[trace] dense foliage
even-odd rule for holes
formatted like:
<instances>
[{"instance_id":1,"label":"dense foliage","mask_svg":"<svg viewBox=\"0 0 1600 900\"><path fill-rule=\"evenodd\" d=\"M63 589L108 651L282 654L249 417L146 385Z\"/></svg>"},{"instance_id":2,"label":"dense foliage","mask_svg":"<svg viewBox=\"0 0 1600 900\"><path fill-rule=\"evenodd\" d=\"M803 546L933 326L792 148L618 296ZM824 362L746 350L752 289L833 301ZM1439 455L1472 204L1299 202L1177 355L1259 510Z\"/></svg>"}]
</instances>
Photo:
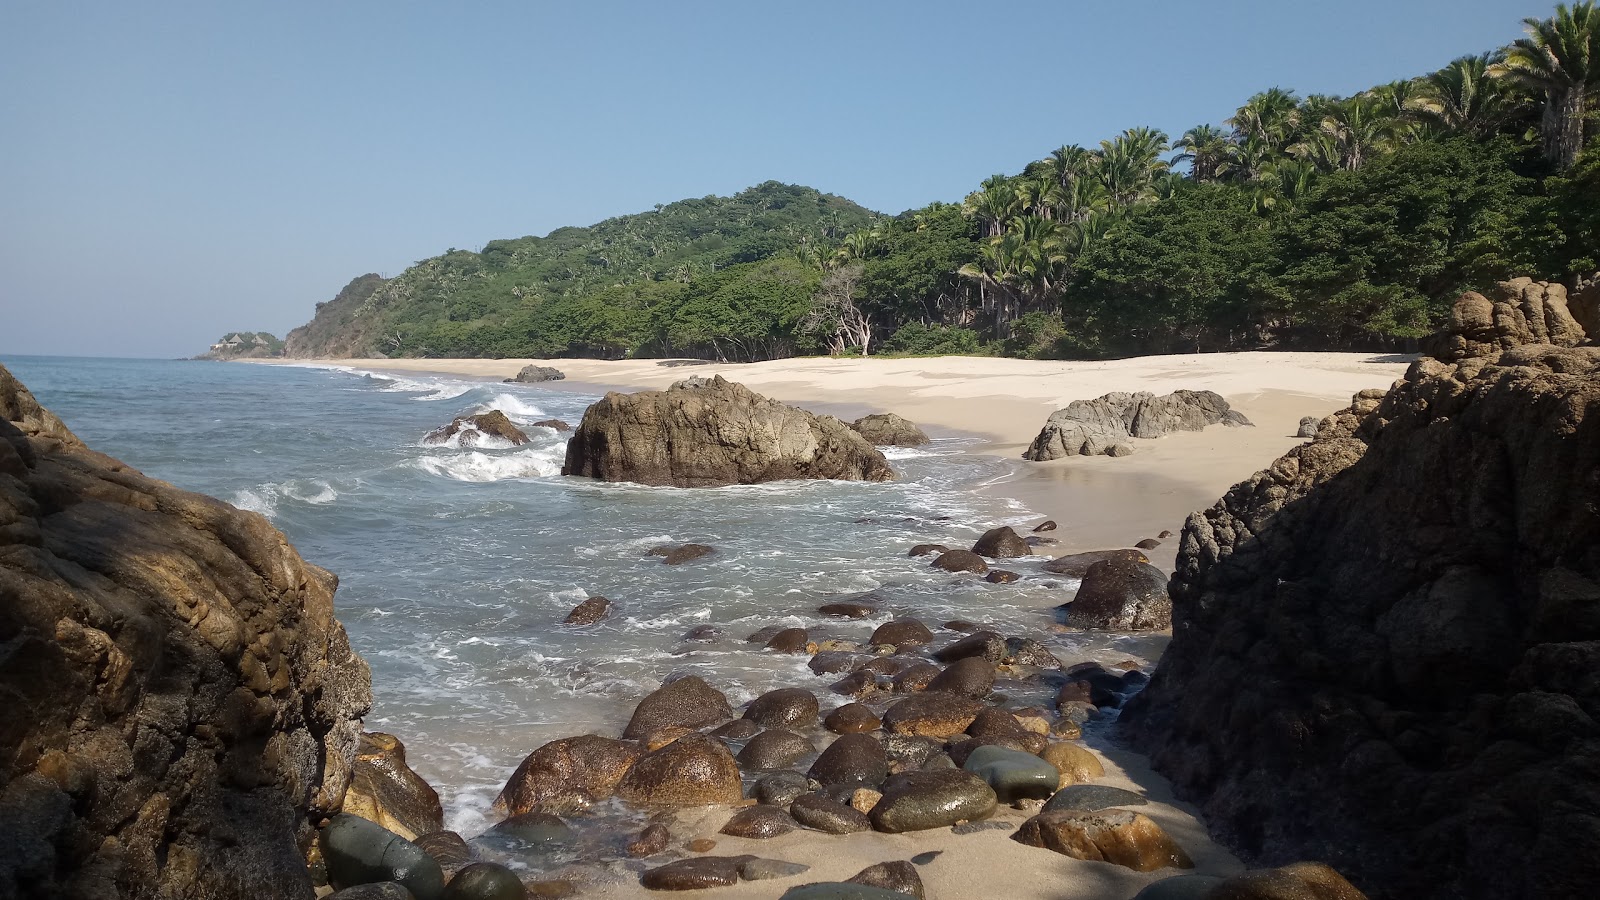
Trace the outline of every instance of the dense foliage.
<instances>
[{"instance_id":1,"label":"dense foliage","mask_svg":"<svg viewBox=\"0 0 1600 900\"><path fill-rule=\"evenodd\" d=\"M1461 290L1517 274L1567 279L1600 268L1600 141L1594 141L1600 85L1600 7L1585 1L1525 22L1527 36L1495 52L1462 57L1435 72L1344 98L1271 89L1249 98L1222 126L1198 125L1174 141L1156 128L1134 127L1092 148L1065 145L1013 175L994 175L958 205L937 203L893 217L877 216L838 197L769 182L732 197L682 201L647 213L426 259L392 280L357 281L288 339L292 355L561 356L689 355L746 361L802 353L995 353L1048 357L1280 347L1371 348L1403 346L1436 328Z\"/></svg>"}]
</instances>

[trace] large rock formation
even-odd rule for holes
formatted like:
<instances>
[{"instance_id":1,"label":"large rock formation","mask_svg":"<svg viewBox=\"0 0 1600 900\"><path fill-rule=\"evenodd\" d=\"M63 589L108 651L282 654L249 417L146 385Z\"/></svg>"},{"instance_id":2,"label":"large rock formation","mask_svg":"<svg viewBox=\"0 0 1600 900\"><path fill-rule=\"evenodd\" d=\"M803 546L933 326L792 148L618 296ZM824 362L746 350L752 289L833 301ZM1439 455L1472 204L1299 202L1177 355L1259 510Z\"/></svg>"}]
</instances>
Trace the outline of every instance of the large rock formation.
<instances>
[{"instance_id":1,"label":"large rock formation","mask_svg":"<svg viewBox=\"0 0 1600 900\"><path fill-rule=\"evenodd\" d=\"M1558 311L1556 286L1521 281L1498 286L1493 304L1471 293L1457 304L1451 334L1434 345L1453 362L1423 357L1390 392L1364 391L1315 436L1186 522L1172 586L1174 638L1150 684L1123 715L1131 737L1203 812L1208 823L1247 858L1270 863L1325 857L1375 897L1570 897L1587 895L1600 880L1600 505L1600 348L1514 343L1530 333L1579 342Z\"/></svg>"},{"instance_id":2,"label":"large rock formation","mask_svg":"<svg viewBox=\"0 0 1600 900\"><path fill-rule=\"evenodd\" d=\"M1534 282L1530 277L1499 283L1485 295L1474 292L1465 293L1454 305L1448 330L1428 348L1432 355L1445 362L1457 362L1465 359L1491 356L1502 351L1530 344L1547 344L1569 348L1586 340L1585 330L1569 310L1567 289L1559 283Z\"/></svg>"},{"instance_id":3,"label":"large rock formation","mask_svg":"<svg viewBox=\"0 0 1600 900\"><path fill-rule=\"evenodd\" d=\"M880 413L866 416L850 423L849 427L877 446L898 446L909 447L925 445L930 441L929 437L914 423L894 413Z\"/></svg>"},{"instance_id":4,"label":"large rock formation","mask_svg":"<svg viewBox=\"0 0 1600 900\"><path fill-rule=\"evenodd\" d=\"M647 484L692 487L758 483L786 479L890 480L894 475L882 453L840 421L778 403L718 376L698 384L677 383L666 391L647 391L630 394L610 393L588 408L568 445L563 474Z\"/></svg>"},{"instance_id":5,"label":"large rock formation","mask_svg":"<svg viewBox=\"0 0 1600 900\"><path fill-rule=\"evenodd\" d=\"M1178 431L1198 431L1214 423L1235 426L1252 424L1241 414L1232 410L1227 401L1215 392L1180 390L1161 397L1145 392L1133 393L1113 392L1092 400L1077 400L1052 414L1022 458L1041 461L1076 455L1106 455L1117 457L1131 454L1134 449L1129 438L1153 439Z\"/></svg>"},{"instance_id":6,"label":"large rock formation","mask_svg":"<svg viewBox=\"0 0 1600 900\"><path fill-rule=\"evenodd\" d=\"M265 518L155 480L86 447L0 366L0 708L0 897L311 898L312 887L303 856L313 837L313 822L338 810L352 771L370 691L369 669L351 648L333 612L334 576L305 562Z\"/></svg>"}]
</instances>

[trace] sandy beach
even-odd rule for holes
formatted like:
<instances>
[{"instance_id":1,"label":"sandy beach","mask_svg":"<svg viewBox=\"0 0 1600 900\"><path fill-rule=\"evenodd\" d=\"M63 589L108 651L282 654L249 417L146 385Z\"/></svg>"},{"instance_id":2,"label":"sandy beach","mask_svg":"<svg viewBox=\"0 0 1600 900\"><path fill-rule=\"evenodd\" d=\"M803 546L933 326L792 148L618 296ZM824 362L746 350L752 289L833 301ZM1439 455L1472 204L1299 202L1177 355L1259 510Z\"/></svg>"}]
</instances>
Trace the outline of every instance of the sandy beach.
<instances>
[{"instance_id":1,"label":"sandy beach","mask_svg":"<svg viewBox=\"0 0 1600 900\"><path fill-rule=\"evenodd\" d=\"M1188 513L1207 507L1232 485L1263 467L1301 440L1295 436L1301 416L1325 416L1347 405L1353 393L1366 388L1386 388L1405 371L1409 358L1345 353L1243 353L1142 358L1105 362L1052 362L962 357L903 359L794 359L751 364L719 364L690 361L496 360L296 360L295 364L329 364L373 371L434 373L490 379L507 379L528 363L556 366L568 377L540 387L587 392L662 388L689 375L721 375L771 397L817 411L852 418L873 411L896 411L937 435L961 433L985 438L972 451L1012 459L1012 474L982 487L988 493L1017 500L1060 523L1056 553L1124 546L1167 529L1178 531ZM996 816L1009 828L957 835L946 829L902 835L867 833L825 838L803 831L764 841L718 835L731 809L679 812L674 835L716 839L715 855L753 854L804 863L812 870L794 881L745 883L686 896L769 899L794 882L844 879L870 865L937 849L942 855L918 869L931 897L1125 898L1174 870L1141 873L1106 863L1085 862L1019 844L1009 836L1028 814L1004 808ZM1070 402L1114 391L1170 392L1179 388L1216 390L1255 423L1251 428L1215 427L1137 444L1137 453L1125 458L1077 457L1046 463L1024 463L1018 457L1052 411ZM1150 771L1144 757L1090 739L1106 768L1106 777L1095 782L1142 791L1152 802L1139 810L1163 826L1192 857L1198 873L1228 875L1245 868L1230 852L1210 839L1189 805L1176 801L1166 780ZM633 895L638 885L631 882L590 887L605 895ZM1169 539L1151 558L1170 571L1177 542Z\"/></svg>"}]
</instances>

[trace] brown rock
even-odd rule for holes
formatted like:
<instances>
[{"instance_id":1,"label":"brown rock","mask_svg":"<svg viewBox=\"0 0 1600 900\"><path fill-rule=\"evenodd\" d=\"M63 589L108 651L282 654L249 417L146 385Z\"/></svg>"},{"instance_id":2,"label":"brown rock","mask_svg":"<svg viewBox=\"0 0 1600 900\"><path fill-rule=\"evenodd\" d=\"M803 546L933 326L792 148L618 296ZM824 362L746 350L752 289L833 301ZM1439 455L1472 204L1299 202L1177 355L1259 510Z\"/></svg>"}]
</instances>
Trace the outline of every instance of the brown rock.
<instances>
[{"instance_id":1,"label":"brown rock","mask_svg":"<svg viewBox=\"0 0 1600 900\"><path fill-rule=\"evenodd\" d=\"M823 785L857 784L876 787L888 776L888 761L882 744L870 734L843 734L825 749L809 769L808 776Z\"/></svg>"},{"instance_id":2,"label":"brown rock","mask_svg":"<svg viewBox=\"0 0 1600 900\"><path fill-rule=\"evenodd\" d=\"M1044 735L1026 728L1009 712L994 708L987 708L980 712L965 731L974 739L966 743L976 746L989 745L1001 746L1029 753L1039 754L1045 750L1049 742ZM956 760L959 765L965 762L963 758Z\"/></svg>"},{"instance_id":3,"label":"brown rock","mask_svg":"<svg viewBox=\"0 0 1600 900\"><path fill-rule=\"evenodd\" d=\"M940 670L937 666L927 663L919 663L903 669L893 677L892 686L894 691L904 693L923 691L939 676Z\"/></svg>"},{"instance_id":4,"label":"brown rock","mask_svg":"<svg viewBox=\"0 0 1600 900\"><path fill-rule=\"evenodd\" d=\"M557 739L538 748L521 763L495 802L495 809L505 815L517 815L532 812L563 813L585 808L612 796L626 772L640 755L640 749L632 743L590 735Z\"/></svg>"},{"instance_id":5,"label":"brown rock","mask_svg":"<svg viewBox=\"0 0 1600 900\"><path fill-rule=\"evenodd\" d=\"M608 617L611 611L611 603L607 598L600 596L594 596L587 599L573 608L564 620L564 624L585 626L593 624Z\"/></svg>"},{"instance_id":6,"label":"brown rock","mask_svg":"<svg viewBox=\"0 0 1600 900\"><path fill-rule=\"evenodd\" d=\"M923 884L916 870L916 866L907 860L878 863L865 869L848 879L847 883L866 885L900 893L923 900L926 896Z\"/></svg>"},{"instance_id":7,"label":"brown rock","mask_svg":"<svg viewBox=\"0 0 1600 900\"><path fill-rule=\"evenodd\" d=\"M1047 520L1031 530L1034 532L1044 532L1056 530L1058 524L1053 520Z\"/></svg>"},{"instance_id":8,"label":"brown rock","mask_svg":"<svg viewBox=\"0 0 1600 900\"><path fill-rule=\"evenodd\" d=\"M872 658L868 655L851 651L822 651L813 656L807 667L815 674L820 675L854 671Z\"/></svg>"},{"instance_id":9,"label":"brown rock","mask_svg":"<svg viewBox=\"0 0 1600 900\"><path fill-rule=\"evenodd\" d=\"M874 673L863 669L851 673L830 685L830 689L837 694L852 697L861 697L879 690L878 676Z\"/></svg>"},{"instance_id":10,"label":"brown rock","mask_svg":"<svg viewBox=\"0 0 1600 900\"><path fill-rule=\"evenodd\" d=\"M767 692L750 703L743 716L765 727L805 727L816 723L819 715L819 706L816 696L810 691L803 688L781 688Z\"/></svg>"},{"instance_id":11,"label":"brown rock","mask_svg":"<svg viewBox=\"0 0 1600 900\"><path fill-rule=\"evenodd\" d=\"M939 661L948 663L971 657L980 657L994 664L1001 662L1007 655L1006 642L997 634L991 631L979 631L942 648L934 654Z\"/></svg>"},{"instance_id":12,"label":"brown rock","mask_svg":"<svg viewBox=\"0 0 1600 900\"><path fill-rule=\"evenodd\" d=\"M677 861L645 871L640 878L640 884L648 890L671 891L701 890L708 888L738 884L740 866L747 857L695 857Z\"/></svg>"},{"instance_id":13,"label":"brown rock","mask_svg":"<svg viewBox=\"0 0 1600 900\"><path fill-rule=\"evenodd\" d=\"M750 739L737 755L736 760L743 770L758 770L783 769L816 752L816 748L809 740L794 732L781 728L770 728Z\"/></svg>"},{"instance_id":14,"label":"brown rock","mask_svg":"<svg viewBox=\"0 0 1600 900\"><path fill-rule=\"evenodd\" d=\"M0 366L0 666L1 827L0 883L14 895L33 897L232 897L246 883L257 896L310 897L312 886L302 849L312 844L313 823L336 812L353 774L363 715L371 704L369 673L334 614L335 576L306 562L265 518L211 498L179 490L87 447Z\"/></svg>"},{"instance_id":15,"label":"brown rock","mask_svg":"<svg viewBox=\"0 0 1600 900\"><path fill-rule=\"evenodd\" d=\"M978 555L992 559L1027 557L1032 555L1031 546L1010 527L1000 526L984 533L971 548L972 552Z\"/></svg>"},{"instance_id":16,"label":"brown rock","mask_svg":"<svg viewBox=\"0 0 1600 900\"><path fill-rule=\"evenodd\" d=\"M899 833L951 826L959 822L983 819L992 813L996 806L996 797L992 788L980 778L966 771L951 770L910 772L891 776L882 787L883 797L869 816L875 829L888 833Z\"/></svg>"},{"instance_id":17,"label":"brown rock","mask_svg":"<svg viewBox=\"0 0 1600 900\"><path fill-rule=\"evenodd\" d=\"M717 846L716 841L708 838L698 838L690 841L686 846L689 851L697 853L705 853L710 851Z\"/></svg>"},{"instance_id":18,"label":"brown rock","mask_svg":"<svg viewBox=\"0 0 1600 900\"><path fill-rule=\"evenodd\" d=\"M1148 563L1150 559L1142 552L1135 549L1121 549L1084 552L1057 557L1043 565L1044 571L1073 578L1081 578L1086 574L1089 567L1095 563L1107 560L1118 560Z\"/></svg>"},{"instance_id":19,"label":"brown rock","mask_svg":"<svg viewBox=\"0 0 1600 900\"><path fill-rule=\"evenodd\" d=\"M1167 575L1149 564L1123 559L1106 559L1090 565L1073 600L1065 606L1066 624L1075 628L1120 631L1162 630L1171 626L1172 605L1167 589Z\"/></svg>"},{"instance_id":20,"label":"brown rock","mask_svg":"<svg viewBox=\"0 0 1600 900\"><path fill-rule=\"evenodd\" d=\"M636 708L623 734L623 739L638 739L663 726L677 726L694 730L719 724L733 717L733 711L725 696L697 676L686 676L667 683L643 699Z\"/></svg>"},{"instance_id":21,"label":"brown rock","mask_svg":"<svg viewBox=\"0 0 1600 900\"><path fill-rule=\"evenodd\" d=\"M877 614L878 608L875 604L853 601L842 601L825 604L817 608L818 612L823 615L840 618L858 619L867 617Z\"/></svg>"},{"instance_id":22,"label":"brown rock","mask_svg":"<svg viewBox=\"0 0 1600 900\"><path fill-rule=\"evenodd\" d=\"M809 828L831 834L844 834L864 832L872 830L872 824L866 815L845 804L819 793L804 794L791 803L790 812L799 823Z\"/></svg>"},{"instance_id":23,"label":"brown rock","mask_svg":"<svg viewBox=\"0 0 1600 900\"><path fill-rule=\"evenodd\" d=\"M915 424L893 413L871 414L855 421L848 426L876 446L919 446L929 443L929 437Z\"/></svg>"},{"instance_id":24,"label":"brown rock","mask_svg":"<svg viewBox=\"0 0 1600 900\"><path fill-rule=\"evenodd\" d=\"M664 565L678 565L708 556L716 552L714 547L696 543L689 543L680 545L663 545L651 549L647 554L661 557Z\"/></svg>"},{"instance_id":25,"label":"brown rock","mask_svg":"<svg viewBox=\"0 0 1600 900\"><path fill-rule=\"evenodd\" d=\"M447 883L456 871L476 861L476 852L457 832L443 830L418 836L412 841L439 865Z\"/></svg>"},{"instance_id":26,"label":"brown rock","mask_svg":"<svg viewBox=\"0 0 1600 900\"><path fill-rule=\"evenodd\" d=\"M648 825L628 844L626 852L629 857L638 858L651 856L662 852L667 849L671 838L669 830L662 824L656 823Z\"/></svg>"},{"instance_id":27,"label":"brown rock","mask_svg":"<svg viewBox=\"0 0 1600 900\"><path fill-rule=\"evenodd\" d=\"M1193 868L1191 859L1156 823L1140 813L1114 809L1096 811L1062 810L1041 813L1026 821L1012 837L1018 842L1051 850L1076 859L1108 862L1142 872L1171 867L1184 869Z\"/></svg>"},{"instance_id":28,"label":"brown rock","mask_svg":"<svg viewBox=\"0 0 1600 900\"><path fill-rule=\"evenodd\" d=\"M1019 581L1021 576L1016 573L1007 570L991 569L984 578L986 582L998 584L1010 584Z\"/></svg>"},{"instance_id":29,"label":"brown rock","mask_svg":"<svg viewBox=\"0 0 1600 900\"><path fill-rule=\"evenodd\" d=\"M723 834L736 837L755 839L765 839L780 836L796 829L797 823L788 813L777 807L764 805L745 807L735 813L719 832Z\"/></svg>"},{"instance_id":30,"label":"brown rock","mask_svg":"<svg viewBox=\"0 0 1600 900\"><path fill-rule=\"evenodd\" d=\"M789 628L779 632L768 641L764 648L778 653L795 654L806 653L809 642L809 634L805 628Z\"/></svg>"},{"instance_id":31,"label":"brown rock","mask_svg":"<svg viewBox=\"0 0 1600 900\"><path fill-rule=\"evenodd\" d=\"M559 433L564 433L572 430L572 426L560 419L548 419L538 421L531 423L535 427L543 427L550 428Z\"/></svg>"},{"instance_id":32,"label":"brown rock","mask_svg":"<svg viewBox=\"0 0 1600 900\"><path fill-rule=\"evenodd\" d=\"M378 824L408 840L443 829L443 811L438 795L432 787L406 764L404 744L397 738L385 733L364 733L361 738L352 780L346 792L342 811L358 816Z\"/></svg>"},{"instance_id":33,"label":"brown rock","mask_svg":"<svg viewBox=\"0 0 1600 900\"><path fill-rule=\"evenodd\" d=\"M667 746L640 757L624 776L617 789L618 796L629 803L652 806L688 806L737 803L744 797L739 770L733 757L720 741L703 735L688 735Z\"/></svg>"},{"instance_id":34,"label":"brown rock","mask_svg":"<svg viewBox=\"0 0 1600 900\"><path fill-rule=\"evenodd\" d=\"M906 554L911 557L918 557L935 554L943 554L949 552L949 548L939 544L926 543L916 545Z\"/></svg>"},{"instance_id":35,"label":"brown rock","mask_svg":"<svg viewBox=\"0 0 1600 900\"><path fill-rule=\"evenodd\" d=\"M860 703L848 703L832 711L824 721L824 727L838 734L847 734L871 732L881 727L881 721L869 708Z\"/></svg>"},{"instance_id":36,"label":"brown rock","mask_svg":"<svg viewBox=\"0 0 1600 900\"><path fill-rule=\"evenodd\" d=\"M1061 773L1061 787L1085 782L1105 776L1104 768L1098 757L1086 749L1075 744L1064 742L1056 742L1048 745L1039 755L1058 769Z\"/></svg>"},{"instance_id":37,"label":"brown rock","mask_svg":"<svg viewBox=\"0 0 1600 900\"><path fill-rule=\"evenodd\" d=\"M878 627L870 637L869 643L873 645L891 645L897 648L929 645L933 639L931 631L921 622L912 618L895 619Z\"/></svg>"},{"instance_id":38,"label":"brown rock","mask_svg":"<svg viewBox=\"0 0 1600 900\"><path fill-rule=\"evenodd\" d=\"M776 402L716 376L700 387L676 385L666 391L646 391L626 395L613 392L589 407L568 445L563 474L647 484L691 487L754 483L799 478L887 481L894 475L883 455L865 439L832 417L822 417Z\"/></svg>"},{"instance_id":39,"label":"brown rock","mask_svg":"<svg viewBox=\"0 0 1600 900\"><path fill-rule=\"evenodd\" d=\"M978 554L964 550L951 550L941 554L931 563L932 567L955 573L964 572L982 575L988 572L988 565Z\"/></svg>"},{"instance_id":40,"label":"brown rock","mask_svg":"<svg viewBox=\"0 0 1600 900\"><path fill-rule=\"evenodd\" d=\"M995 666L979 655L958 660L947 667L926 685L925 690L931 692L942 692L975 699L982 699L992 691L995 678Z\"/></svg>"},{"instance_id":41,"label":"brown rock","mask_svg":"<svg viewBox=\"0 0 1600 900\"><path fill-rule=\"evenodd\" d=\"M436 445L445 443L455 437L461 447L477 446L485 437L503 440L515 445L529 444L530 440L501 410L492 410L486 413L456 418L449 424L426 434L422 440L424 444Z\"/></svg>"},{"instance_id":42,"label":"brown rock","mask_svg":"<svg viewBox=\"0 0 1600 900\"><path fill-rule=\"evenodd\" d=\"M1367 900L1366 895L1352 885L1338 872L1325 864L1313 862L1299 862L1275 869L1254 870L1226 879L1207 894L1207 900Z\"/></svg>"},{"instance_id":43,"label":"brown rock","mask_svg":"<svg viewBox=\"0 0 1600 900\"><path fill-rule=\"evenodd\" d=\"M955 695L927 692L921 692L891 705L883 715L884 728L893 733L939 738L944 738L963 733L984 707L979 702Z\"/></svg>"}]
</instances>

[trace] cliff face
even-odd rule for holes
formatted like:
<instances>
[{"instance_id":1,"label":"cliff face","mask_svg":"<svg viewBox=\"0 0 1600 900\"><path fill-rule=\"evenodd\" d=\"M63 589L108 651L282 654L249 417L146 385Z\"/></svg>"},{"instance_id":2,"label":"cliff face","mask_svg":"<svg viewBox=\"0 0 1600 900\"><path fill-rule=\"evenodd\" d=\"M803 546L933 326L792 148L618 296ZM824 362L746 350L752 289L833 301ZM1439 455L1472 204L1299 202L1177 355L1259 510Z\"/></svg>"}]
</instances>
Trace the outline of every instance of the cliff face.
<instances>
[{"instance_id":1,"label":"cliff face","mask_svg":"<svg viewBox=\"0 0 1600 900\"><path fill-rule=\"evenodd\" d=\"M370 674L333 614L334 576L305 562L263 517L149 478L85 446L0 366L0 708L0 897L311 898L304 856L316 819L338 808L347 787L370 694Z\"/></svg>"},{"instance_id":2,"label":"cliff face","mask_svg":"<svg viewBox=\"0 0 1600 900\"><path fill-rule=\"evenodd\" d=\"M372 356L377 351L382 336L373 333L378 326L377 318L367 306L375 293L387 280L376 274L370 273L353 279L332 300L317 304L313 320L290 331L285 339L283 355L290 358L346 358Z\"/></svg>"},{"instance_id":3,"label":"cliff face","mask_svg":"<svg viewBox=\"0 0 1600 900\"><path fill-rule=\"evenodd\" d=\"M1375 897L1569 897L1586 895L1600 877L1600 349L1586 344L1558 287L1520 280L1459 301L1452 330L1386 394L1372 390L1326 421L1314 440L1295 449L1186 522L1173 580L1174 638L1151 682L1124 714L1126 733L1203 813L1217 834L1260 863L1325 858Z\"/></svg>"}]
</instances>

